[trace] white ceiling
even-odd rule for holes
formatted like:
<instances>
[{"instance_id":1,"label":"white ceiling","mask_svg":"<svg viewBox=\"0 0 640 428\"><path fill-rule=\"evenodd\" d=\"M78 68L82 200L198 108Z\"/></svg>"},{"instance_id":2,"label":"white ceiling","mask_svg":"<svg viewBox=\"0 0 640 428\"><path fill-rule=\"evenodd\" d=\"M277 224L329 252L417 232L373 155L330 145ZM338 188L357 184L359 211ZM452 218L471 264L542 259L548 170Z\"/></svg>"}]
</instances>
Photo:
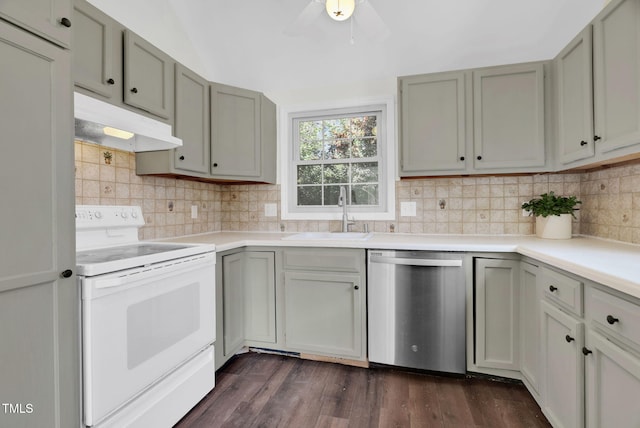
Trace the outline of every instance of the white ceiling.
<instances>
[{"instance_id":1,"label":"white ceiling","mask_svg":"<svg viewBox=\"0 0 640 428\"><path fill-rule=\"evenodd\" d=\"M324 13L301 35L293 37L283 33L308 4L308 0L91 0L95 5L178 60L211 80L266 92L273 92L395 78L404 75L548 59L553 58L602 8L603 0L368 0L385 22L391 34L383 41L369 39L355 21L354 29L355 43L350 45L350 22L334 22Z\"/></svg>"}]
</instances>

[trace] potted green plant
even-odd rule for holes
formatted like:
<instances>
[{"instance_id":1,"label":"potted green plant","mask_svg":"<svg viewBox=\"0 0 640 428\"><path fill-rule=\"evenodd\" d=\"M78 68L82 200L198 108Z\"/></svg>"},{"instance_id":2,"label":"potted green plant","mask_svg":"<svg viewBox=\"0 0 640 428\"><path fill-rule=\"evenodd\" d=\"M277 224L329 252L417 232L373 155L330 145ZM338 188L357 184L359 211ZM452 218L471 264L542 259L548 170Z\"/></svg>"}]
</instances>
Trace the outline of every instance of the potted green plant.
<instances>
[{"instance_id":1,"label":"potted green plant","mask_svg":"<svg viewBox=\"0 0 640 428\"><path fill-rule=\"evenodd\" d=\"M536 235L541 238L554 239L567 239L571 238L571 219L575 217L574 211L578 210L577 205L583 203L574 196L565 197L556 195L552 191L522 204L523 209L536 217Z\"/></svg>"}]
</instances>

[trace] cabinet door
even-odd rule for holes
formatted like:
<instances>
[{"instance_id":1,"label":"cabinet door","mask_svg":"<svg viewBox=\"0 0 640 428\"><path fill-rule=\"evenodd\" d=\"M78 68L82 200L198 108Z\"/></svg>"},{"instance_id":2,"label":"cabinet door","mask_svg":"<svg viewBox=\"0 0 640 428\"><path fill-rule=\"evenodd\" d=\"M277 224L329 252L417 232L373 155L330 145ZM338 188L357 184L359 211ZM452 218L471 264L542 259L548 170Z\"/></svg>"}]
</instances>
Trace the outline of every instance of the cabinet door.
<instances>
[{"instance_id":1,"label":"cabinet door","mask_svg":"<svg viewBox=\"0 0 640 428\"><path fill-rule=\"evenodd\" d=\"M555 61L557 81L558 121L558 158L560 163L565 164L578 160L594 156L593 127L593 84L592 61L592 29L589 24L558 56Z\"/></svg>"},{"instance_id":2,"label":"cabinet door","mask_svg":"<svg viewBox=\"0 0 640 428\"><path fill-rule=\"evenodd\" d=\"M539 270L537 266L525 262L521 262L520 315L520 350L521 364L520 368L521 372L528 382L530 387L539 393L540 353L540 301L542 296L541 289L538 283L538 278Z\"/></svg>"},{"instance_id":3,"label":"cabinet door","mask_svg":"<svg viewBox=\"0 0 640 428\"><path fill-rule=\"evenodd\" d=\"M106 98L112 98L116 82L121 89L120 72L116 76L113 61L113 53L114 45L113 41L114 21L109 17L96 8L84 1L76 1L74 6L73 23L73 68L75 85L100 95Z\"/></svg>"},{"instance_id":4,"label":"cabinet door","mask_svg":"<svg viewBox=\"0 0 640 428\"><path fill-rule=\"evenodd\" d=\"M584 343L584 324L545 301L541 301L541 313L542 363L544 378L542 382L543 410L552 425L557 428L583 428L584 418L584 358L581 351Z\"/></svg>"},{"instance_id":5,"label":"cabinet door","mask_svg":"<svg viewBox=\"0 0 640 428\"><path fill-rule=\"evenodd\" d=\"M236 353L244 344L244 272L245 268L244 257L244 253L240 252L235 254L224 256L222 265L223 273L223 297L224 305L223 309L224 329L223 336L224 356L229 357Z\"/></svg>"},{"instance_id":6,"label":"cabinet door","mask_svg":"<svg viewBox=\"0 0 640 428\"><path fill-rule=\"evenodd\" d=\"M244 304L244 336L247 341L266 343L276 343L275 291L275 256L273 252L245 252Z\"/></svg>"},{"instance_id":7,"label":"cabinet door","mask_svg":"<svg viewBox=\"0 0 640 428\"><path fill-rule=\"evenodd\" d=\"M73 272L75 264L74 234L74 205L71 60L70 53L0 20L0 45L2 93L0 100L0 125L3 141L0 162L0 193L4 201L0 216L0 244L2 251L0 262L0 394L4 408L0 412L0 427L76 427L80 421L79 292ZM31 404L31 413L13 412L6 404L18 406L24 411Z\"/></svg>"},{"instance_id":8,"label":"cabinet door","mask_svg":"<svg viewBox=\"0 0 640 428\"><path fill-rule=\"evenodd\" d=\"M611 427L622 428L631 428L640 426L640 412L638 408L638 397L640 397L640 359L619 347L599 334L589 330L586 339L586 348L592 352L586 356L586 392L587 428Z\"/></svg>"},{"instance_id":9,"label":"cabinet door","mask_svg":"<svg viewBox=\"0 0 640 428\"><path fill-rule=\"evenodd\" d=\"M71 0L4 0L0 2L0 17L14 23L27 30L36 34L61 46L66 47L70 47L71 37L72 13Z\"/></svg>"},{"instance_id":10,"label":"cabinet door","mask_svg":"<svg viewBox=\"0 0 640 428\"><path fill-rule=\"evenodd\" d=\"M287 349L299 352L359 359L364 359L363 331L364 325L364 286L359 275L310 273L306 272L285 272L284 294L285 302L285 345Z\"/></svg>"},{"instance_id":11,"label":"cabinet door","mask_svg":"<svg viewBox=\"0 0 640 428\"><path fill-rule=\"evenodd\" d=\"M437 171L449 170L456 171L465 169L465 149L467 138L467 122L471 123L471 118L467 117L468 93L467 72L455 72L409 77L400 79L401 101L401 124L402 128L401 153L401 175L427 175Z\"/></svg>"},{"instance_id":12,"label":"cabinet door","mask_svg":"<svg viewBox=\"0 0 640 428\"><path fill-rule=\"evenodd\" d=\"M260 94L252 91L216 84L212 84L211 89L211 174L216 177L229 178L244 178L250 179L261 176L261 146L260 135L261 129Z\"/></svg>"},{"instance_id":13,"label":"cabinet door","mask_svg":"<svg viewBox=\"0 0 640 428\"><path fill-rule=\"evenodd\" d=\"M175 123L174 134L183 140L183 146L174 150L174 162L175 168L204 173L209 171L210 148L209 127L209 97L208 82L180 64L176 64L175 69Z\"/></svg>"},{"instance_id":14,"label":"cabinet door","mask_svg":"<svg viewBox=\"0 0 640 428\"><path fill-rule=\"evenodd\" d=\"M475 259L476 287L475 291L476 311L476 364L481 367L516 370L520 368L519 351L519 319L520 267L518 261L493 259Z\"/></svg>"},{"instance_id":15,"label":"cabinet door","mask_svg":"<svg viewBox=\"0 0 640 428\"><path fill-rule=\"evenodd\" d=\"M594 20L594 57L595 119L595 134L601 141L596 142L599 151L605 152L635 144L640 143L640 2L633 0L619 0L611 2Z\"/></svg>"},{"instance_id":16,"label":"cabinet door","mask_svg":"<svg viewBox=\"0 0 640 428\"><path fill-rule=\"evenodd\" d=\"M170 74L173 67L171 59L157 48L138 36L129 31L125 31L124 40L124 103L166 119L170 119L171 111L171 105L172 79Z\"/></svg>"},{"instance_id":17,"label":"cabinet door","mask_svg":"<svg viewBox=\"0 0 640 428\"><path fill-rule=\"evenodd\" d=\"M478 70L473 72L474 80L474 168L479 170L496 168L501 169L531 167L541 167L545 165L544 70L542 63L535 63Z\"/></svg>"}]
</instances>

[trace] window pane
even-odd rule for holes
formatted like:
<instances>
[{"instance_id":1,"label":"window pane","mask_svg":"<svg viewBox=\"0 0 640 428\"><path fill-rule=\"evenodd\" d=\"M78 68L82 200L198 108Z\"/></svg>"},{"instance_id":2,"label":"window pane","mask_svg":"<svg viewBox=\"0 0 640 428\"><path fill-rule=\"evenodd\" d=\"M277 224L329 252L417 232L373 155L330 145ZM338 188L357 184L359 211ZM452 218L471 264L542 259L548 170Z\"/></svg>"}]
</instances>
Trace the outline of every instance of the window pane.
<instances>
[{"instance_id":1,"label":"window pane","mask_svg":"<svg viewBox=\"0 0 640 428\"><path fill-rule=\"evenodd\" d=\"M304 121L299 123L299 135L300 141L321 140L322 138L322 121Z\"/></svg>"},{"instance_id":2,"label":"window pane","mask_svg":"<svg viewBox=\"0 0 640 428\"><path fill-rule=\"evenodd\" d=\"M309 141L307 142L300 142L300 149L299 160L318 160L322 159L323 145L322 141Z\"/></svg>"},{"instance_id":3,"label":"window pane","mask_svg":"<svg viewBox=\"0 0 640 428\"><path fill-rule=\"evenodd\" d=\"M340 190L340 186L326 186L324 189L324 205L327 206L338 205Z\"/></svg>"},{"instance_id":4,"label":"window pane","mask_svg":"<svg viewBox=\"0 0 640 428\"><path fill-rule=\"evenodd\" d=\"M339 119L325 120L324 123L324 137L326 140L342 138L349 138L350 128L350 120L347 118L343 118Z\"/></svg>"},{"instance_id":5,"label":"window pane","mask_svg":"<svg viewBox=\"0 0 640 428\"><path fill-rule=\"evenodd\" d=\"M322 186L298 186L298 205L301 206L317 205L318 206L322 205Z\"/></svg>"},{"instance_id":6,"label":"window pane","mask_svg":"<svg viewBox=\"0 0 640 428\"><path fill-rule=\"evenodd\" d=\"M351 143L350 140L337 140L325 144L325 159L346 159L350 157L350 147Z\"/></svg>"},{"instance_id":7,"label":"window pane","mask_svg":"<svg viewBox=\"0 0 640 428\"><path fill-rule=\"evenodd\" d=\"M368 185L353 185L351 195L351 205L379 205L378 188L378 184L370 184Z\"/></svg>"},{"instance_id":8,"label":"window pane","mask_svg":"<svg viewBox=\"0 0 640 428\"><path fill-rule=\"evenodd\" d=\"M352 183L369 183L378 181L378 162L367 162L365 163L354 163L352 166Z\"/></svg>"},{"instance_id":9,"label":"window pane","mask_svg":"<svg viewBox=\"0 0 640 428\"><path fill-rule=\"evenodd\" d=\"M348 173L349 167L345 164L334 164L332 165L324 165L324 183L341 183L348 184Z\"/></svg>"},{"instance_id":10,"label":"window pane","mask_svg":"<svg viewBox=\"0 0 640 428\"><path fill-rule=\"evenodd\" d=\"M297 170L297 184L321 184L322 176L322 169L321 165L298 165Z\"/></svg>"},{"instance_id":11,"label":"window pane","mask_svg":"<svg viewBox=\"0 0 640 428\"><path fill-rule=\"evenodd\" d=\"M376 116L365 116L359 117L352 118L351 123L351 132L354 137L371 137L377 135L377 120Z\"/></svg>"},{"instance_id":12,"label":"window pane","mask_svg":"<svg viewBox=\"0 0 640 428\"><path fill-rule=\"evenodd\" d=\"M377 138L363 138L361 139L356 139L352 141L352 147L351 154L353 158L362 158L373 157L377 156Z\"/></svg>"}]
</instances>

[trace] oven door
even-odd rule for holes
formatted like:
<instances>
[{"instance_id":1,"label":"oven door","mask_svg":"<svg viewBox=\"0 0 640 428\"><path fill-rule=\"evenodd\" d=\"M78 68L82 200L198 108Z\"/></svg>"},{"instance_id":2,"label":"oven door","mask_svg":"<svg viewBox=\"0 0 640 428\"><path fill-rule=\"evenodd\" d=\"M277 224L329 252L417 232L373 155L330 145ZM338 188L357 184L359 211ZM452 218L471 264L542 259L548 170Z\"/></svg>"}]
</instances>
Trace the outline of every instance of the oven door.
<instances>
[{"instance_id":1,"label":"oven door","mask_svg":"<svg viewBox=\"0 0 640 428\"><path fill-rule=\"evenodd\" d=\"M85 424L91 426L125 404L215 341L215 253L200 255L94 277L81 278L82 295L84 411Z\"/></svg>"}]
</instances>

